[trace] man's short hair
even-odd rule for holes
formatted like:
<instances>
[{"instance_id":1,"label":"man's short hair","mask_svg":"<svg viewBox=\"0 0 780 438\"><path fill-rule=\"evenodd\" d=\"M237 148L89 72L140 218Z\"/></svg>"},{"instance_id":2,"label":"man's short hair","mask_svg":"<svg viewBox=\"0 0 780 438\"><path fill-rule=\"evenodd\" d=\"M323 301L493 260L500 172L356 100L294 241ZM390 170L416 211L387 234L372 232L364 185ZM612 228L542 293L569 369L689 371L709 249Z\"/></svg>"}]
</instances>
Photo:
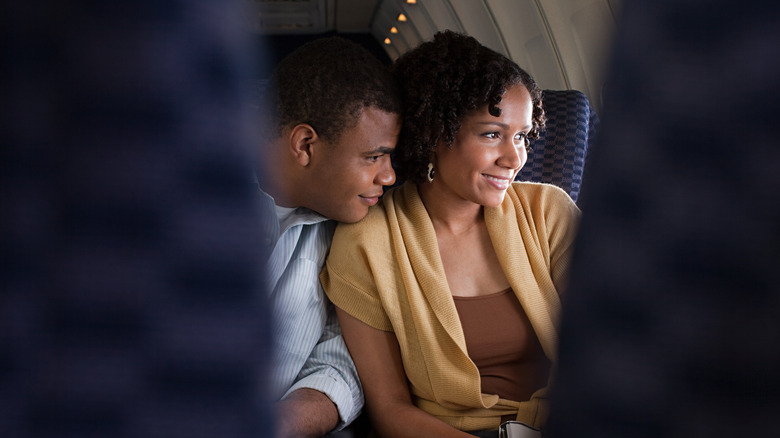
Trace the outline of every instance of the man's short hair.
<instances>
[{"instance_id":1,"label":"man's short hair","mask_svg":"<svg viewBox=\"0 0 780 438\"><path fill-rule=\"evenodd\" d=\"M300 47L283 59L274 71L268 83L266 107L271 113L266 121L277 137L284 128L306 123L312 126L319 135L330 141L337 141L344 130L356 126L364 108L375 107L386 112L400 114L401 106L395 84L388 68L364 48L356 43L340 37L326 37L309 42Z\"/></svg>"}]
</instances>

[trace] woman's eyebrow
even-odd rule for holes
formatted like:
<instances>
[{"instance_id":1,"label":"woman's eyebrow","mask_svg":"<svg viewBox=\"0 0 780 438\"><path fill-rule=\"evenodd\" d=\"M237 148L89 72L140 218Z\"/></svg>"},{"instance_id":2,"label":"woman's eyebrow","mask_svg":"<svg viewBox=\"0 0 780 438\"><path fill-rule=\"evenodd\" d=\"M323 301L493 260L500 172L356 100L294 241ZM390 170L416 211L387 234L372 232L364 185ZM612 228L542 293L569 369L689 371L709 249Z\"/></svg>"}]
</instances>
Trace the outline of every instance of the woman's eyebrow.
<instances>
[{"instance_id":1,"label":"woman's eyebrow","mask_svg":"<svg viewBox=\"0 0 780 438\"><path fill-rule=\"evenodd\" d=\"M475 122L475 124L480 125L486 125L497 126L503 129L508 129L509 125L506 124L501 122L491 121L486 121L482 122ZM526 125L526 126L521 129L524 130L532 128L532 125Z\"/></svg>"}]
</instances>

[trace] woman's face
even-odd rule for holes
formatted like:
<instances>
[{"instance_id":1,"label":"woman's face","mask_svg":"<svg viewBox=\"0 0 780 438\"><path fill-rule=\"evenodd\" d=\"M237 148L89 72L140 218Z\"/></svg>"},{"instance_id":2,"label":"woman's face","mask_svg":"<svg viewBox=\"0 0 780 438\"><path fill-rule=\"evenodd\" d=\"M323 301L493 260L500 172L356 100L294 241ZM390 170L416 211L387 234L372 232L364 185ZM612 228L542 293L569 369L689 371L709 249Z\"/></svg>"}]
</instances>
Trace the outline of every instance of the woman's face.
<instances>
[{"instance_id":1,"label":"woman's face","mask_svg":"<svg viewBox=\"0 0 780 438\"><path fill-rule=\"evenodd\" d=\"M524 85L518 84L508 88L498 106L501 110L501 115L496 117L489 114L487 105L466 116L450 148L441 143L437 146L435 156L435 183L443 196L452 196L453 200L468 201L484 206L498 206L503 200L507 189L527 159L526 136L532 128L532 99Z\"/></svg>"}]
</instances>

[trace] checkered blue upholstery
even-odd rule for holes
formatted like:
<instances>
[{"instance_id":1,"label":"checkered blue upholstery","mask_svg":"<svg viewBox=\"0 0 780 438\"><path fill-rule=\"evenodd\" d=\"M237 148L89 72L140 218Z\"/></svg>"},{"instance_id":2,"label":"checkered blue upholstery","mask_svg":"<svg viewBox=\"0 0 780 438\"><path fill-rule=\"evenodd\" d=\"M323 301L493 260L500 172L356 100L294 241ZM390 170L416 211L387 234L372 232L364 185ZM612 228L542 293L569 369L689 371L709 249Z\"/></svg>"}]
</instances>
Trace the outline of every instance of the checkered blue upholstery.
<instances>
[{"instance_id":1,"label":"checkered blue upholstery","mask_svg":"<svg viewBox=\"0 0 780 438\"><path fill-rule=\"evenodd\" d=\"M266 400L271 351L271 318L263 282L262 224L254 174L256 138L251 117L242 106L259 50L242 29L230 1L194 0L120 0L115 2L73 1L64 7L55 1L3 3L0 14L0 57L3 71L0 83L0 323L0 438L252 438L273 436L273 412Z\"/></svg>"},{"instance_id":2,"label":"checkered blue upholstery","mask_svg":"<svg viewBox=\"0 0 780 438\"><path fill-rule=\"evenodd\" d=\"M551 183L565 189L576 203L580 190L587 151L594 140L599 121L596 113L583 93L575 90L543 90L543 104L547 117L547 128L541 133L540 138L531 143L532 150L529 154L528 161L518 174L517 180Z\"/></svg>"},{"instance_id":3,"label":"checkered blue upholstery","mask_svg":"<svg viewBox=\"0 0 780 438\"><path fill-rule=\"evenodd\" d=\"M622 2L611 51L601 128L595 148L589 153L586 180L580 195L583 214L571 263L571 273L562 311L559 352L546 438L598 438L780 437L780 274L780 122L780 2L657 0Z\"/></svg>"}]
</instances>

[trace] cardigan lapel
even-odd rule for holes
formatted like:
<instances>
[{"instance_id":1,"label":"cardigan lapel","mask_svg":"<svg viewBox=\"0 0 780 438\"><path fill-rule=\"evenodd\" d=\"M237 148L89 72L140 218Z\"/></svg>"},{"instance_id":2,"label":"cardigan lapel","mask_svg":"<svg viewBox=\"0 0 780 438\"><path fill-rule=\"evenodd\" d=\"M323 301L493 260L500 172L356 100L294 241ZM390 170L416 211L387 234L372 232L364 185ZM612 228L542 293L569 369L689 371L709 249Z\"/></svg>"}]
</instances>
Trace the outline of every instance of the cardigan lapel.
<instances>
[{"instance_id":1,"label":"cardigan lapel","mask_svg":"<svg viewBox=\"0 0 780 438\"><path fill-rule=\"evenodd\" d=\"M399 193L394 196L395 208L400 210L395 220L406 250L403 254L399 250L399 263L407 289L417 288L417 291L409 290L410 300L420 297L425 297L427 311L432 311L448 335L460 348L463 355L467 357L465 338L446 278L433 225L419 195L416 184L408 183L398 189ZM419 306L412 311L423 311ZM424 303L409 303L414 306Z\"/></svg>"},{"instance_id":2,"label":"cardigan lapel","mask_svg":"<svg viewBox=\"0 0 780 438\"><path fill-rule=\"evenodd\" d=\"M499 399L496 395L485 396L481 394L479 370L468 355L465 339L456 308L446 278L433 225L423 204L415 184L407 183L399 188L392 194L390 202L385 204L399 267L406 291L408 307L421 348L420 352L428 370L427 375L431 400L463 400L466 406L481 405L484 409L493 406Z\"/></svg>"},{"instance_id":3,"label":"cardigan lapel","mask_svg":"<svg viewBox=\"0 0 780 438\"><path fill-rule=\"evenodd\" d=\"M426 365L440 371L428 373L431 392L455 392L488 408L500 401L497 395L481 395L479 370L468 356L463 330L447 282L433 225L414 184L408 183L385 195L385 206L396 251L398 266L406 288L409 310L412 315ZM507 196L501 208L486 210L486 220L491 238L507 278L527 313L547 356L554 361L557 335L549 309L535 280L536 274L549 277L549 268L538 267L532 269L523 245L523 237L530 233L527 223L522 236L511 198Z\"/></svg>"},{"instance_id":4,"label":"cardigan lapel","mask_svg":"<svg viewBox=\"0 0 780 438\"><path fill-rule=\"evenodd\" d=\"M557 292L550 276L549 251L546 240L540 242L538 234L533 226L534 220L531 208L521 201L512 186L500 207L485 209L485 217L490 237L505 275L522 306L526 312L546 355L551 361L555 362L557 355L558 334L555 325L555 317L560 311L560 302ZM531 260L548 260L546 264L532 264ZM517 211L515 205L529 207ZM548 252L545 257L544 251Z\"/></svg>"}]
</instances>

